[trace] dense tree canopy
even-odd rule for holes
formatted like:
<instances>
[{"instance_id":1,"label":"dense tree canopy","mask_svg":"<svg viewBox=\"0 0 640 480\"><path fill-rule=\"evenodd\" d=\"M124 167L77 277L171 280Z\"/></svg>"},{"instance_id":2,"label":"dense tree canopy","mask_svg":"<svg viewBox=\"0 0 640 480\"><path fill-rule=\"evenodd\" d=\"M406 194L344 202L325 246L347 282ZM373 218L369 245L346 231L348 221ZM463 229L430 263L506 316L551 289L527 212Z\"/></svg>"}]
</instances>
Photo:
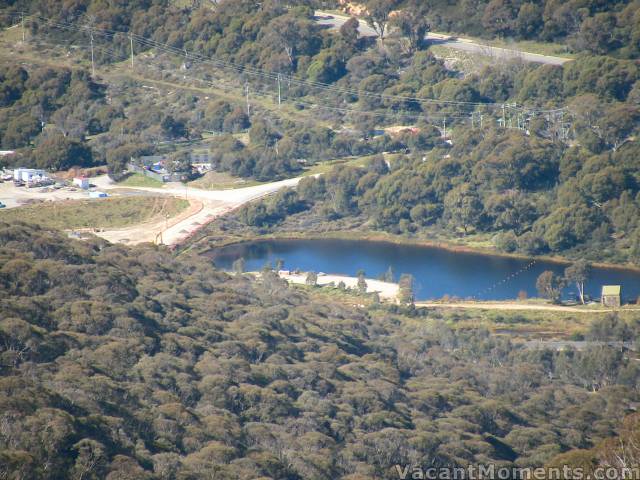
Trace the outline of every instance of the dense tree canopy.
<instances>
[{"instance_id":1,"label":"dense tree canopy","mask_svg":"<svg viewBox=\"0 0 640 480\"><path fill-rule=\"evenodd\" d=\"M355 475L397 479L395 464L457 466L475 462L538 467L566 450L591 447L614 432L627 405L638 400L640 371L629 353L596 342L634 339L640 330L637 322L625 322L613 315L596 322L585 334L596 344L582 351L533 350L483 329L460 327L475 322L472 318L444 317L436 311L349 307L315 293L290 287L267 268L259 281L238 271L233 277L215 269L205 260L185 254L177 258L153 245L129 248L92 240L80 243L63 235L18 223L0 226L0 473L8 478L133 478L176 479L217 478L348 479ZM411 278L401 279L407 303L411 301Z\"/></svg>"}]
</instances>

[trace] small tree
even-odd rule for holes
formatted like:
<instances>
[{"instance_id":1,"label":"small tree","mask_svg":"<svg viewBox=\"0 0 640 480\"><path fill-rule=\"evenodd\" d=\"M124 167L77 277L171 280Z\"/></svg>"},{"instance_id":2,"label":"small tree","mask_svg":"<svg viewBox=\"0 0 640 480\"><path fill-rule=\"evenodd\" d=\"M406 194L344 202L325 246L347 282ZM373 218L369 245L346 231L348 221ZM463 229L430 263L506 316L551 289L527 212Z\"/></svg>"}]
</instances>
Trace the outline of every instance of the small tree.
<instances>
[{"instance_id":1,"label":"small tree","mask_svg":"<svg viewBox=\"0 0 640 480\"><path fill-rule=\"evenodd\" d=\"M283 270L284 264L284 260L280 259L277 259L275 264L275 268L276 272Z\"/></svg>"},{"instance_id":2,"label":"small tree","mask_svg":"<svg viewBox=\"0 0 640 480\"><path fill-rule=\"evenodd\" d=\"M390 20L390 14L398 4L398 0L369 0L365 3L367 12L365 20L369 26L375 30L379 37L381 42L383 41L386 30Z\"/></svg>"},{"instance_id":3,"label":"small tree","mask_svg":"<svg viewBox=\"0 0 640 480\"><path fill-rule=\"evenodd\" d=\"M352 17L344 23L340 29L340 34L347 44L354 46L358 43L359 31L358 33L359 22L356 18Z\"/></svg>"},{"instance_id":4,"label":"small tree","mask_svg":"<svg viewBox=\"0 0 640 480\"><path fill-rule=\"evenodd\" d=\"M414 277L409 274L402 274L399 281L399 302L406 304L413 304L415 298L414 293Z\"/></svg>"},{"instance_id":5,"label":"small tree","mask_svg":"<svg viewBox=\"0 0 640 480\"><path fill-rule=\"evenodd\" d=\"M565 269L564 276L566 282L572 282L576 285L581 303L585 305L584 292L584 288L591 272L591 265L584 260L579 260L579 261L570 266Z\"/></svg>"},{"instance_id":6,"label":"small tree","mask_svg":"<svg viewBox=\"0 0 640 480\"><path fill-rule=\"evenodd\" d=\"M391 283L394 281L394 272L392 266L389 266L387 270L383 276L383 281Z\"/></svg>"},{"instance_id":7,"label":"small tree","mask_svg":"<svg viewBox=\"0 0 640 480\"><path fill-rule=\"evenodd\" d=\"M538 276L536 283L536 287L539 293L543 298L547 298L555 303L559 301L562 289L564 285L563 278L554 274L552 271L545 271Z\"/></svg>"},{"instance_id":8,"label":"small tree","mask_svg":"<svg viewBox=\"0 0 640 480\"><path fill-rule=\"evenodd\" d=\"M309 286L317 286L317 284L318 278L317 273L312 271L313 272L308 272L305 283Z\"/></svg>"},{"instance_id":9,"label":"small tree","mask_svg":"<svg viewBox=\"0 0 640 480\"><path fill-rule=\"evenodd\" d=\"M236 275L240 275L244 273L245 269L245 262L244 258L241 257L239 258L233 262L232 266L232 270L234 271Z\"/></svg>"},{"instance_id":10,"label":"small tree","mask_svg":"<svg viewBox=\"0 0 640 480\"><path fill-rule=\"evenodd\" d=\"M340 281L337 285L337 288L340 290L346 290L346 285L344 281Z\"/></svg>"},{"instance_id":11,"label":"small tree","mask_svg":"<svg viewBox=\"0 0 640 480\"><path fill-rule=\"evenodd\" d=\"M357 279L358 277L357 285L358 291L362 294L366 293L367 289L367 283L365 277L365 273L362 269L357 272Z\"/></svg>"},{"instance_id":12,"label":"small tree","mask_svg":"<svg viewBox=\"0 0 640 480\"><path fill-rule=\"evenodd\" d=\"M408 40L410 54L422 48L425 43L425 36L429 31L430 27L427 20L426 3L419 0L413 0L401 11L394 17L390 23L396 26L402 34Z\"/></svg>"}]
</instances>

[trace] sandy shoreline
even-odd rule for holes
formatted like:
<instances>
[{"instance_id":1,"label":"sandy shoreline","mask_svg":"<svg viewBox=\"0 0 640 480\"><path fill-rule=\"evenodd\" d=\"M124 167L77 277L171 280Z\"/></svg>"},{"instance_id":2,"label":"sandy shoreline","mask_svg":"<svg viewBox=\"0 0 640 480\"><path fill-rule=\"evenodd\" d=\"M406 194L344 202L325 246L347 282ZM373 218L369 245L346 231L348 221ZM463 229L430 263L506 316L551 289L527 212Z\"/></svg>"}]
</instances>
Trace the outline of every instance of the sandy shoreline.
<instances>
[{"instance_id":1,"label":"sandy shoreline","mask_svg":"<svg viewBox=\"0 0 640 480\"><path fill-rule=\"evenodd\" d=\"M372 293L377 292L381 299L394 301L398 298L399 288L398 284L367 278L366 277L367 289L367 293ZM336 286L342 281L347 288L357 289L358 278L346 276L319 273L317 280L318 286L326 286L332 284ZM307 273L291 273L288 271L279 271L280 277L294 284L306 284Z\"/></svg>"}]
</instances>

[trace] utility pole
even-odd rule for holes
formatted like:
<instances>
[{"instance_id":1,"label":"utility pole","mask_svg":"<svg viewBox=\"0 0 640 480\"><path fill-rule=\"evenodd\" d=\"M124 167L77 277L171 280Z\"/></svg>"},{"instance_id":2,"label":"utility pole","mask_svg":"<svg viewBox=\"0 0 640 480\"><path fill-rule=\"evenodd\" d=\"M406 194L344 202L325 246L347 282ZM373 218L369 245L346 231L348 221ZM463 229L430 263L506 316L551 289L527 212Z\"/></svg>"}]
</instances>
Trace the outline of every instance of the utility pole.
<instances>
[{"instance_id":1,"label":"utility pole","mask_svg":"<svg viewBox=\"0 0 640 480\"><path fill-rule=\"evenodd\" d=\"M281 105L281 79L280 74L277 75L278 93L278 102L279 108Z\"/></svg>"},{"instance_id":2,"label":"utility pole","mask_svg":"<svg viewBox=\"0 0 640 480\"><path fill-rule=\"evenodd\" d=\"M249 85L247 81L245 84L246 104L247 112L247 116L250 117L250 106L249 89Z\"/></svg>"},{"instance_id":3,"label":"utility pole","mask_svg":"<svg viewBox=\"0 0 640 480\"><path fill-rule=\"evenodd\" d=\"M133 33L129 32L130 45L131 61L131 70L134 70L134 54L133 39L132 34Z\"/></svg>"},{"instance_id":4,"label":"utility pole","mask_svg":"<svg viewBox=\"0 0 640 480\"><path fill-rule=\"evenodd\" d=\"M21 22L22 38L22 42L25 43L26 38L25 29L24 12L21 12Z\"/></svg>"},{"instance_id":5,"label":"utility pole","mask_svg":"<svg viewBox=\"0 0 640 480\"><path fill-rule=\"evenodd\" d=\"M443 139L447 140L446 139L446 118L443 118Z\"/></svg>"},{"instance_id":6,"label":"utility pole","mask_svg":"<svg viewBox=\"0 0 640 480\"><path fill-rule=\"evenodd\" d=\"M95 77L95 72L94 53L93 35L93 31L91 26L90 29L90 34L91 54L92 73L92 77Z\"/></svg>"},{"instance_id":7,"label":"utility pole","mask_svg":"<svg viewBox=\"0 0 640 480\"><path fill-rule=\"evenodd\" d=\"M506 123L505 108L505 104L502 104L502 124L503 128L506 128Z\"/></svg>"}]
</instances>

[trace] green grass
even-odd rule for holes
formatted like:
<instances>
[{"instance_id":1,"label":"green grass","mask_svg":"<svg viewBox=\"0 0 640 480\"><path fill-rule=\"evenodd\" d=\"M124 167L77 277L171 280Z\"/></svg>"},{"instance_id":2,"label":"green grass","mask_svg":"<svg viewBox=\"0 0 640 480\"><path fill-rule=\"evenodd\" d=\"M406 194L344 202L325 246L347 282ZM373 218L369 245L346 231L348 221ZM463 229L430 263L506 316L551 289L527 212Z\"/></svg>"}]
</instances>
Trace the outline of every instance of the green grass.
<instances>
[{"instance_id":1,"label":"green grass","mask_svg":"<svg viewBox=\"0 0 640 480\"><path fill-rule=\"evenodd\" d=\"M118 197L102 199L80 200L72 200L37 204L6 210L0 210L0 221L12 222L23 221L36 224L46 228L63 229L90 228L121 228L140 223L155 218L173 217L188 207L189 201L168 197L156 197L132 196L130 197Z\"/></svg>"},{"instance_id":2,"label":"green grass","mask_svg":"<svg viewBox=\"0 0 640 480\"><path fill-rule=\"evenodd\" d=\"M303 176L307 176L321 174L325 174L332 170L336 165L351 166L363 166L373 157L369 156L362 157L359 157L342 159L338 159L319 162L305 169Z\"/></svg>"},{"instance_id":3,"label":"green grass","mask_svg":"<svg viewBox=\"0 0 640 480\"><path fill-rule=\"evenodd\" d=\"M189 183L190 187L198 188L208 190L220 190L241 188L259 185L263 183L253 180L236 177L225 172L220 172L210 171L200 178Z\"/></svg>"},{"instance_id":4,"label":"green grass","mask_svg":"<svg viewBox=\"0 0 640 480\"><path fill-rule=\"evenodd\" d=\"M136 187L145 187L160 188L164 187L164 183L142 174L137 173L133 173L126 178L117 184L121 186Z\"/></svg>"}]
</instances>

